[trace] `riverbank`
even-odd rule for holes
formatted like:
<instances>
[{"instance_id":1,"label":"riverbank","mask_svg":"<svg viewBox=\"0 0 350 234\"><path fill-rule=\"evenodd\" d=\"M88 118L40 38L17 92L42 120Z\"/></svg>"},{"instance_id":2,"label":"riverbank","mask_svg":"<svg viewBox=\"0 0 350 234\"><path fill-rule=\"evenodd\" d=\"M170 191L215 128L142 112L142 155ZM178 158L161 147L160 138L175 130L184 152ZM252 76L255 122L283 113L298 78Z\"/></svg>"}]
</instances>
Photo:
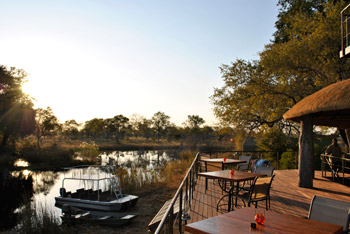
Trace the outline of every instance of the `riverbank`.
<instances>
[{"instance_id":1,"label":"riverbank","mask_svg":"<svg viewBox=\"0 0 350 234\"><path fill-rule=\"evenodd\" d=\"M16 160L20 158L26 160L29 164L28 169L33 170L58 170L63 167L74 166L84 164L94 164L98 163L97 157L101 152L122 151L170 151L179 152L188 150L193 152L204 151L232 150L232 145L226 142L213 141L208 143L194 146L187 143L174 141L170 142L165 140L155 141L137 138L129 138L118 143L110 140L102 139L94 139L95 141L87 139L64 140L52 137L46 139L38 150L34 141L28 141L18 144L14 150L7 150L0 153L0 165L15 170L17 169L13 165ZM81 151L86 151L88 155L82 155ZM84 157L75 157L78 155L83 156Z\"/></svg>"},{"instance_id":2,"label":"riverbank","mask_svg":"<svg viewBox=\"0 0 350 234\"><path fill-rule=\"evenodd\" d=\"M139 196L138 204L134 208L130 210L130 213L136 213L139 215L129 223L115 228L99 226L97 225L88 225L90 224L79 225L71 227L71 233L88 233L111 234L113 233L122 234L149 233L148 230L148 224L153 218L166 201L172 198L176 191L177 187L159 187L155 188L149 189L134 194Z\"/></svg>"}]
</instances>

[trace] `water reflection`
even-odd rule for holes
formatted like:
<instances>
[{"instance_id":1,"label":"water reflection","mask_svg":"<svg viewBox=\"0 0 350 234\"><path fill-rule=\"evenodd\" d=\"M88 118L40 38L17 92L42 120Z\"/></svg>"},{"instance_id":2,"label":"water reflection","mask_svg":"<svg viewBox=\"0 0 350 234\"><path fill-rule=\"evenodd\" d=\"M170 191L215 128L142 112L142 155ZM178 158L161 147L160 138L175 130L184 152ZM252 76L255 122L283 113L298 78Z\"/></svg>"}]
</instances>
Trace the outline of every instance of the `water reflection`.
<instances>
[{"instance_id":1,"label":"water reflection","mask_svg":"<svg viewBox=\"0 0 350 234\"><path fill-rule=\"evenodd\" d=\"M178 153L170 151L112 151L110 152L104 152L100 154L101 160L101 164L104 165L110 164L114 164L125 167L130 168L132 167L145 169L150 170L160 166L164 166L164 164L168 161L174 160L179 158Z\"/></svg>"},{"instance_id":2,"label":"water reflection","mask_svg":"<svg viewBox=\"0 0 350 234\"><path fill-rule=\"evenodd\" d=\"M28 167L29 165L29 164L26 160L22 159L18 159L14 162L14 166L17 167Z\"/></svg>"},{"instance_id":3,"label":"water reflection","mask_svg":"<svg viewBox=\"0 0 350 234\"><path fill-rule=\"evenodd\" d=\"M17 222L17 218L18 214L15 211L25 204L32 197L33 193L33 180L29 173L26 177L22 172L15 176L11 175L9 171L2 169L2 172L0 174L0 198L1 196L0 203L0 230L11 228L15 226Z\"/></svg>"}]
</instances>

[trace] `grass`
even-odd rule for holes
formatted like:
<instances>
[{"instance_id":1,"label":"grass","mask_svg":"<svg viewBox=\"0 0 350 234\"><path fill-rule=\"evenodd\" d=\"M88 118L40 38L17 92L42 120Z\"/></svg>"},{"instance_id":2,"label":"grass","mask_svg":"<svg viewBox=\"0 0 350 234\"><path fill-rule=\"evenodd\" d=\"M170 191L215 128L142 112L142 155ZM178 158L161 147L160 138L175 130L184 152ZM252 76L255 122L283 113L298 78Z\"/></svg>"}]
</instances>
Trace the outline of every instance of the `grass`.
<instances>
[{"instance_id":1,"label":"grass","mask_svg":"<svg viewBox=\"0 0 350 234\"><path fill-rule=\"evenodd\" d=\"M123 188L123 192L128 193L134 193L141 190L146 189L162 187L177 188L181 182L187 170L191 164L196 152L192 151L185 151L180 153L181 160L177 160L171 161L166 163L164 167L157 168L150 170L142 168L131 168L131 169L120 167L116 167L115 171L120 180L121 186Z\"/></svg>"}]
</instances>

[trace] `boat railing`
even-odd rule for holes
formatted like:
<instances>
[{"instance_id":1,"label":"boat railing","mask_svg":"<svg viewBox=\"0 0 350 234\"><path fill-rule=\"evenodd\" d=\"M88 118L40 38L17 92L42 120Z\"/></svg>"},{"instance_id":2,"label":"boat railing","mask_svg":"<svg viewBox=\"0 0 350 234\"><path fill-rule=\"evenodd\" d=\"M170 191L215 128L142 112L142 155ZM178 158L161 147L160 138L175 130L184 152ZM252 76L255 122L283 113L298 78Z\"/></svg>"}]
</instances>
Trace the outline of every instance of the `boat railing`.
<instances>
[{"instance_id":1,"label":"boat railing","mask_svg":"<svg viewBox=\"0 0 350 234\"><path fill-rule=\"evenodd\" d=\"M98 201L100 198L100 183L104 181L105 185L109 185L111 187L112 191L117 199L122 198L122 192L119 179L114 171L115 165L78 165L80 166L67 167L63 168L64 170L64 177L62 181L62 190L65 190L65 182L74 180L77 181L83 181L85 186L85 182L89 182L89 183L97 185L97 189ZM69 176L66 175L69 173Z\"/></svg>"}]
</instances>

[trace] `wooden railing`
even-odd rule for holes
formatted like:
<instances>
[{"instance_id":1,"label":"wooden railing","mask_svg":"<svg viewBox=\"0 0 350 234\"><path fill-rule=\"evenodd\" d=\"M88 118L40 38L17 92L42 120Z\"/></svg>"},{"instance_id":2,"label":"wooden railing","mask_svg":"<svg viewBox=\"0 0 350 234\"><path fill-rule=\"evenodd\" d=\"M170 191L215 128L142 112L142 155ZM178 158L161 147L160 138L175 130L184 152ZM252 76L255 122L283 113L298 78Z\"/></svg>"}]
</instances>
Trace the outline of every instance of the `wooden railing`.
<instances>
[{"instance_id":1,"label":"wooden railing","mask_svg":"<svg viewBox=\"0 0 350 234\"><path fill-rule=\"evenodd\" d=\"M350 45L350 13L349 15L350 8L350 4L342 10L341 15L341 40L342 38L341 45L340 58L345 57L349 57L350 51L349 47Z\"/></svg>"},{"instance_id":2,"label":"wooden railing","mask_svg":"<svg viewBox=\"0 0 350 234\"><path fill-rule=\"evenodd\" d=\"M201 153L197 153L191 165L184 178L172 200L158 227L155 232L156 234L163 233L168 233L172 234L176 228L175 226L177 222L178 233L182 233L183 226L189 218L189 212L194 189L195 189L198 163L199 158ZM179 198L179 211L175 216L174 211L174 206Z\"/></svg>"},{"instance_id":3,"label":"wooden railing","mask_svg":"<svg viewBox=\"0 0 350 234\"><path fill-rule=\"evenodd\" d=\"M340 179L343 184L345 183L345 179L350 179L350 177L346 177L346 172L349 173L350 171L350 159L348 154L345 154L344 157L337 157L329 155L322 154L320 155L321 159L321 165L322 177L327 177L327 171L331 173L332 180L335 181L337 177L338 181ZM338 162L341 162L341 166L339 163L338 167L331 162L335 160L338 160Z\"/></svg>"}]
</instances>

